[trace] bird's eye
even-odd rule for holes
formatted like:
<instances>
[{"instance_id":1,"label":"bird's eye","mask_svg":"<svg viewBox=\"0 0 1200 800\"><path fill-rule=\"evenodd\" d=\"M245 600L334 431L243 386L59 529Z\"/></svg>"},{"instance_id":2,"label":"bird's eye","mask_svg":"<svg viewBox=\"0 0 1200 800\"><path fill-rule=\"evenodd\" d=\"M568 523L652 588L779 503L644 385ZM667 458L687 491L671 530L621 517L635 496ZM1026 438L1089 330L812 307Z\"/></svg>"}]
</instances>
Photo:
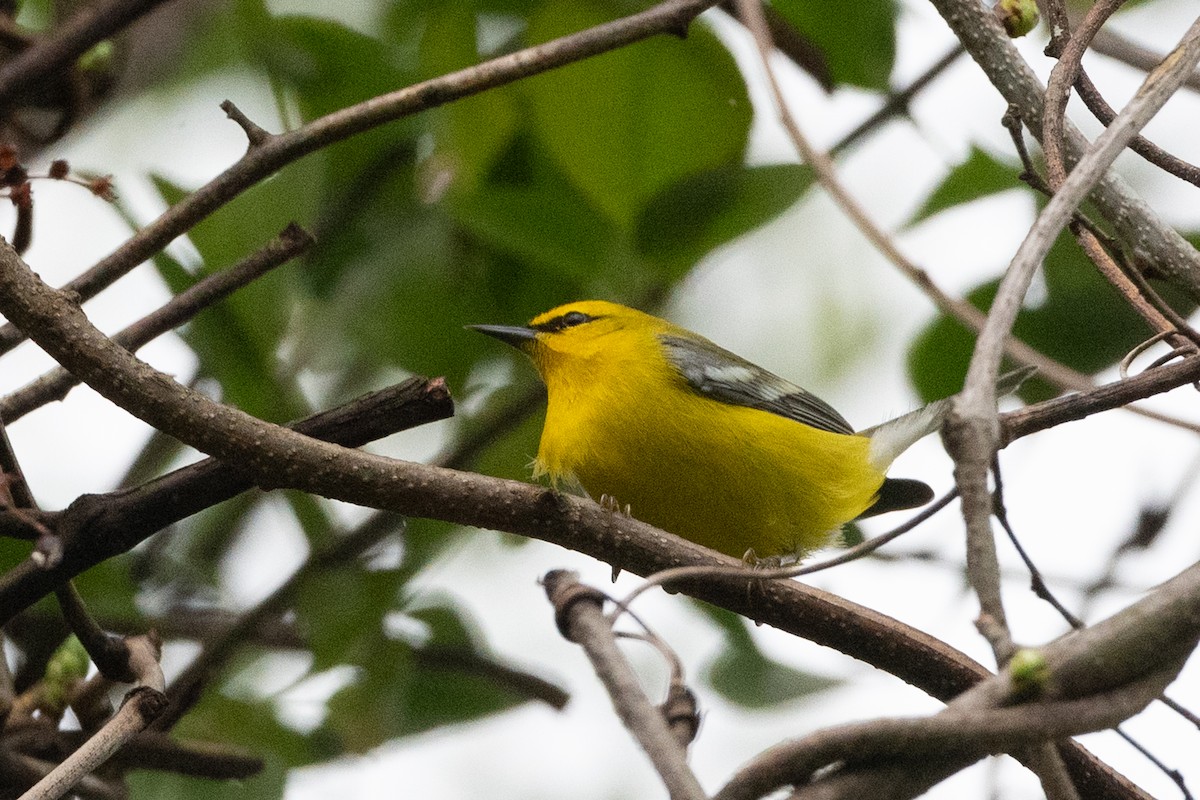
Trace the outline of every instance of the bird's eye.
<instances>
[{"instance_id":1,"label":"bird's eye","mask_svg":"<svg viewBox=\"0 0 1200 800\"><path fill-rule=\"evenodd\" d=\"M545 332L559 332L568 328L580 325L595 319L596 318L579 311L570 311L538 325L532 326L536 329Z\"/></svg>"}]
</instances>

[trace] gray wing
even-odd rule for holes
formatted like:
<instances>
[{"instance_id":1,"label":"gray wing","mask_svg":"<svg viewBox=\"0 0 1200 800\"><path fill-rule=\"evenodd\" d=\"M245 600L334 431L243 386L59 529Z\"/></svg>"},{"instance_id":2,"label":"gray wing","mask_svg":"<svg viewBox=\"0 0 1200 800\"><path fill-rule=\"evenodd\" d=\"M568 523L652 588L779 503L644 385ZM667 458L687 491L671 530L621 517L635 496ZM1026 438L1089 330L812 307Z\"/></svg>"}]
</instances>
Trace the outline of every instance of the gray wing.
<instances>
[{"instance_id":1,"label":"gray wing","mask_svg":"<svg viewBox=\"0 0 1200 800\"><path fill-rule=\"evenodd\" d=\"M854 429L838 412L818 397L766 370L704 339L695 340L662 333L659 338L663 345L666 358L680 373L693 390L722 402L770 412L815 428L839 434L854 434Z\"/></svg>"}]
</instances>

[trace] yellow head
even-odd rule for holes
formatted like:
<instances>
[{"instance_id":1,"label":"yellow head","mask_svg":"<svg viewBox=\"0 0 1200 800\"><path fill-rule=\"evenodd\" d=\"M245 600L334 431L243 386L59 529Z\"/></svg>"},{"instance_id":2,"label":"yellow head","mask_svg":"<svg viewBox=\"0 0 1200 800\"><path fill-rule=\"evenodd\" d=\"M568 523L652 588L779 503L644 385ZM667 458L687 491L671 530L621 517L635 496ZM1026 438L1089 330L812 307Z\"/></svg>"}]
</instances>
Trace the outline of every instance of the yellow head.
<instances>
[{"instance_id":1,"label":"yellow head","mask_svg":"<svg viewBox=\"0 0 1200 800\"><path fill-rule=\"evenodd\" d=\"M634 376L641 375L650 365L647 360L653 361L655 367L665 367L657 337L664 333L684 331L666 321L634 309L611 302L592 300L564 304L534 318L527 327L479 325L469 327L499 339L525 352L534 362L554 401L560 393L571 395L588 385L605 381L607 390L627 384L630 370Z\"/></svg>"}]
</instances>

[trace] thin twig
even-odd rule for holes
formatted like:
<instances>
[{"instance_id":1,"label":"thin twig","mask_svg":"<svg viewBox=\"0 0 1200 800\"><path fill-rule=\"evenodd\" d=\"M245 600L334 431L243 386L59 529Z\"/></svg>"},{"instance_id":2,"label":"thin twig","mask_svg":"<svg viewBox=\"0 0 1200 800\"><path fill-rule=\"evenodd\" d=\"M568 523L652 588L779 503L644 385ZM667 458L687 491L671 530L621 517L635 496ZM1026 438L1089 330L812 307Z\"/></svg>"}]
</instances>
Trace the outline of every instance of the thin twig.
<instances>
[{"instance_id":1,"label":"thin twig","mask_svg":"<svg viewBox=\"0 0 1200 800\"><path fill-rule=\"evenodd\" d=\"M197 314L309 249L314 241L309 234L293 223L288 226L274 239L261 249L229 268L206 276L156 310L111 337L115 342L133 353L159 336L190 321ZM71 389L79 384L79 379L61 367L45 374L19 389L0 399L0 417L13 421L51 401L63 399Z\"/></svg>"},{"instance_id":2,"label":"thin twig","mask_svg":"<svg viewBox=\"0 0 1200 800\"><path fill-rule=\"evenodd\" d=\"M1044 88L1031 68L1017 51L988 7L973 0L929 0L1006 101L1015 106L1034 135L1041 135ZM1195 298L1200 298L1200 252L1157 216L1123 179L1111 172L1101 177L1089 196L1102 216L1111 222L1116 233L1127 245L1138 263L1151 264ZM1086 139L1068 122L1065 127L1068 161L1077 158L1087 147ZM1176 74L1181 83L1194 73ZM1177 61L1177 55L1168 60Z\"/></svg>"},{"instance_id":3,"label":"thin twig","mask_svg":"<svg viewBox=\"0 0 1200 800\"><path fill-rule=\"evenodd\" d=\"M1130 148L1148 162L1193 185L1200 186L1200 168L1174 155L1140 135L1131 140ZM1107 126L1116 117L1116 111L1106 101L1082 66L1075 83L1075 87L1084 104L1101 123Z\"/></svg>"},{"instance_id":4,"label":"thin twig","mask_svg":"<svg viewBox=\"0 0 1200 800\"><path fill-rule=\"evenodd\" d=\"M1129 403L1165 392L1200 380L1200 357L1194 356L1183 361L1146 371L1134 376L1097 387L1089 391L1055 398L1011 412L1001 413L1002 434L1001 443L1005 445L1018 438L1071 421L1082 419L1093 414L1123 407Z\"/></svg>"},{"instance_id":5,"label":"thin twig","mask_svg":"<svg viewBox=\"0 0 1200 800\"><path fill-rule=\"evenodd\" d=\"M957 61L966 52L961 44L956 44L944 55L936 61L902 90L889 94L883 105L858 125L839 139L829 150L829 156L837 156L891 118L908 112L912 99Z\"/></svg>"},{"instance_id":6,"label":"thin twig","mask_svg":"<svg viewBox=\"0 0 1200 800\"><path fill-rule=\"evenodd\" d=\"M787 57L798 67L809 74L827 92L831 92L835 87L825 53L811 40L803 35L772 6L763 2L763 14L781 53ZM723 0L720 4L721 9L735 19L742 22L736 3L731 0Z\"/></svg>"},{"instance_id":7,"label":"thin twig","mask_svg":"<svg viewBox=\"0 0 1200 800\"><path fill-rule=\"evenodd\" d=\"M1052 593L1042 575L1016 535L1007 514L1007 509L1004 501L1001 474L998 456L993 462L992 472L995 482L995 501L993 514L1029 572L1031 588L1035 595L1048 603L1075 629L1084 628L1084 621L1068 610L1064 604Z\"/></svg>"},{"instance_id":8,"label":"thin twig","mask_svg":"<svg viewBox=\"0 0 1200 800\"><path fill-rule=\"evenodd\" d=\"M1081 60L1095 34L1109 17L1126 0L1100 0L1091 6L1075 33L1065 30L1057 31L1056 41L1062 52L1048 80L1044 106L1042 140L1050 189L1057 192L1066 178L1064 130L1065 112L1071 86L1076 84L1083 75ZM1100 272L1155 331L1172 331L1174 326L1144 296L1095 237L1087 231L1073 230L1080 244Z\"/></svg>"},{"instance_id":9,"label":"thin twig","mask_svg":"<svg viewBox=\"0 0 1200 800\"><path fill-rule=\"evenodd\" d=\"M616 604L618 611L625 612L635 599L655 586L667 586L680 581L709 577L743 577L750 581L788 579L813 574L866 556L920 525L945 507L958 496L957 490L953 490L925 508L911 519L894 529L849 548L837 555L816 563L775 568L769 568L677 567L652 574Z\"/></svg>"},{"instance_id":10,"label":"thin twig","mask_svg":"<svg viewBox=\"0 0 1200 800\"><path fill-rule=\"evenodd\" d=\"M1082 56L1097 32L1108 18L1126 0L1098 0L1089 9L1078 29L1072 34L1069 29L1053 26L1054 46L1050 49L1059 51L1058 59L1047 82L1043 110L1041 143L1046 157L1050 186L1056 190L1066 178L1067 170L1065 155L1064 126L1065 111L1070 91L1081 68ZM1059 0L1051 0L1050 7L1059 7Z\"/></svg>"},{"instance_id":11,"label":"thin twig","mask_svg":"<svg viewBox=\"0 0 1200 800\"><path fill-rule=\"evenodd\" d=\"M79 6L70 19L17 55L6 61L0 69L0 107L7 106L44 80L68 67L97 43L112 36L161 5L165 0L109 0Z\"/></svg>"}]
</instances>

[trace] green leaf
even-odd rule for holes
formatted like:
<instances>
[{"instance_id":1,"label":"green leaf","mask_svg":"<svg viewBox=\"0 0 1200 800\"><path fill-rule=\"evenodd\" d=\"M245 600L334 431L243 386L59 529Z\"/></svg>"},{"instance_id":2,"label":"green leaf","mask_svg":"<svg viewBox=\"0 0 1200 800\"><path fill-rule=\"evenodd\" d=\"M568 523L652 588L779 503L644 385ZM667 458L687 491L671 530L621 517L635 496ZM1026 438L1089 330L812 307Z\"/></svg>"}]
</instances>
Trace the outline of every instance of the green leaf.
<instances>
[{"instance_id":1,"label":"green leaf","mask_svg":"<svg viewBox=\"0 0 1200 800\"><path fill-rule=\"evenodd\" d=\"M448 199L447 210L459 224L487 244L544 274L541 280L558 281L568 277L583 285L598 273L627 266L628 253L624 249L621 232L548 160L538 153L539 162L522 181L491 181L468 192L457 192ZM528 157L514 154L508 158Z\"/></svg>"},{"instance_id":2,"label":"green leaf","mask_svg":"<svg viewBox=\"0 0 1200 800\"><path fill-rule=\"evenodd\" d=\"M437 180L446 180L458 185L473 185L486 173L517 131L519 118L516 91L510 87L501 87L445 105L434 112L434 134L438 144L427 169L443 173ZM450 3L428 14L425 33L421 45L421 61L426 77L442 75L477 63L477 16L469 3Z\"/></svg>"},{"instance_id":3,"label":"green leaf","mask_svg":"<svg viewBox=\"0 0 1200 800\"><path fill-rule=\"evenodd\" d=\"M652 199L638 221L637 240L639 249L648 258L664 267L669 275L679 277L710 251L762 225L788 208L802 196L812 184L811 170L807 166L785 164L756 167L728 165L688 176L667 187Z\"/></svg>"},{"instance_id":4,"label":"green leaf","mask_svg":"<svg viewBox=\"0 0 1200 800\"><path fill-rule=\"evenodd\" d=\"M292 381L281 374L278 353L289 319L291 285L296 281L285 264L221 302L204 310L187 327L183 336L201 360L201 372L220 381L227 402L263 419L284 423L305 415L308 411ZM259 249L291 221L307 221L316 192L306 183L305 169L287 170L271 181L257 185L188 232L204 262L200 275L229 267ZM173 291L178 292L199 278L180 273L177 265L158 259L155 266ZM165 202L178 203L187 191L158 176L154 182Z\"/></svg>"},{"instance_id":5,"label":"green leaf","mask_svg":"<svg viewBox=\"0 0 1200 800\"><path fill-rule=\"evenodd\" d=\"M1068 233L1062 233L1051 249L1044 264L1045 301L1021 309L1013 329L1014 335L1047 355L1084 374L1094 374L1112 365L1151 334L1143 320L1096 270ZM975 335L953 319L941 315L915 339L909 354L909 371L915 387L926 401L947 396L959 391L974 347ZM1030 402L1057 395L1057 390L1035 376L1021 387L1020 396ZM986 310L993 300L999 283L998 278L976 288L966 298L978 308ZM1155 285L1162 296L1186 317L1197 305L1167 285Z\"/></svg>"},{"instance_id":6,"label":"green leaf","mask_svg":"<svg viewBox=\"0 0 1200 800\"><path fill-rule=\"evenodd\" d=\"M56 649L47 665L44 678L44 701L60 712L66 709L69 701L68 696L87 675L90 659L86 649L76 636L72 635Z\"/></svg>"},{"instance_id":7,"label":"green leaf","mask_svg":"<svg viewBox=\"0 0 1200 800\"><path fill-rule=\"evenodd\" d=\"M298 593L295 608L303 624L314 658L313 670L322 671L340 664L355 663L374 648L378 639L383 636L383 619L396 605L403 576L398 570L365 570L358 563L323 572L306 580Z\"/></svg>"},{"instance_id":8,"label":"green leaf","mask_svg":"<svg viewBox=\"0 0 1200 800\"><path fill-rule=\"evenodd\" d=\"M531 102L536 133L580 190L624 229L632 229L645 203L661 190L685 176L742 160L752 112L742 79L730 54L705 27L693 24L685 41L658 37L523 81L520 87ZM528 37L531 42L541 42L605 22L625 12L617 3L548 2L530 21Z\"/></svg>"},{"instance_id":9,"label":"green leaf","mask_svg":"<svg viewBox=\"0 0 1200 800\"><path fill-rule=\"evenodd\" d=\"M895 57L895 29L897 10L894 0L857 0L853 2L813 2L809 0L773 0L772 4L788 22L814 42L824 52L834 85L846 84L886 92Z\"/></svg>"},{"instance_id":10,"label":"green leaf","mask_svg":"<svg viewBox=\"0 0 1200 800\"><path fill-rule=\"evenodd\" d=\"M952 169L941 183L926 200L909 221L909 225L913 225L949 208L994 194L1014 189L1028 189L1018 178L1021 171L1020 165L1003 162L977 147L973 147L967 159Z\"/></svg>"},{"instance_id":11,"label":"green leaf","mask_svg":"<svg viewBox=\"0 0 1200 800\"><path fill-rule=\"evenodd\" d=\"M475 641L470 626L456 610L446 605L422 610L413 615L427 623L432 641L418 650L403 642L378 639L373 650L360 661L361 671L359 678L332 697L322 734L347 752L363 752L386 741L477 718L510 708L528 699L479 670L479 656L487 657L481 644ZM432 659L426 656L428 646L436 644L442 657ZM459 660L452 657L455 650L463 654Z\"/></svg>"},{"instance_id":12,"label":"green leaf","mask_svg":"<svg viewBox=\"0 0 1200 800\"><path fill-rule=\"evenodd\" d=\"M418 75L406 66L410 55L386 41L377 40L332 21L306 17L285 17L266 20L249 45L253 58L267 71L284 96L291 97L305 122L410 85ZM416 140L424 134L429 123L425 115L416 115L365 131L302 159L308 173L299 177L307 183L298 189L303 197L316 195L323 203L315 228L319 248L329 234L348 223L374 192L375 188L390 178L396 168L410 169ZM326 258L322 265L333 270L316 283L328 288L341 273L341 265ZM281 175L293 175L298 165L293 163Z\"/></svg>"},{"instance_id":13,"label":"green leaf","mask_svg":"<svg viewBox=\"0 0 1200 800\"><path fill-rule=\"evenodd\" d=\"M415 76L402 68L386 43L351 29L335 21L314 17L288 16L267 18L259 24L266 28L254 31L250 43L251 55L272 77L297 91L297 102L306 121L406 86Z\"/></svg>"},{"instance_id":14,"label":"green leaf","mask_svg":"<svg viewBox=\"0 0 1200 800\"><path fill-rule=\"evenodd\" d=\"M727 700L751 709L768 708L837 686L840 681L804 672L771 660L758 649L747 628L747 621L739 615L702 603L696 603L722 630L726 638L725 648L705 670L706 681Z\"/></svg>"}]
</instances>

